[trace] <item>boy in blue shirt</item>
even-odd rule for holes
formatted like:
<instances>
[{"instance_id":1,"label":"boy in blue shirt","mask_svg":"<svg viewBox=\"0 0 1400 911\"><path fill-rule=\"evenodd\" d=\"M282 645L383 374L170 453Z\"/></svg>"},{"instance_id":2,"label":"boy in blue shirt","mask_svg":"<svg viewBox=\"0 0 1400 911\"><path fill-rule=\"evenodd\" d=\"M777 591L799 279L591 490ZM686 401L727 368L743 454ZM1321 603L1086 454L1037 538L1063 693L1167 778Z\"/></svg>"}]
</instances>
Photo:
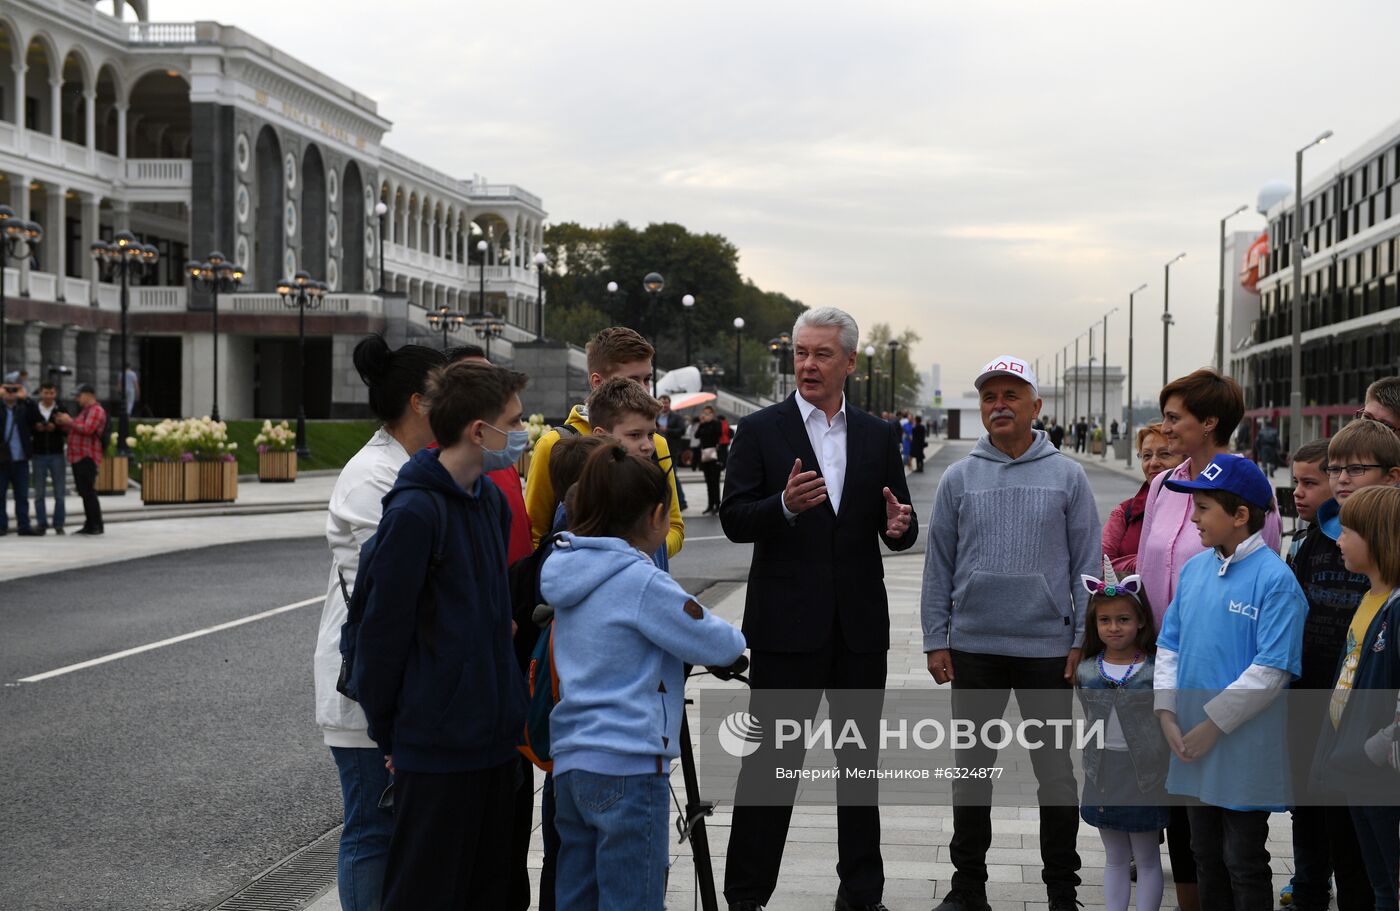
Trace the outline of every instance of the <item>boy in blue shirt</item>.
<instances>
[{"instance_id":1,"label":"boy in blue shirt","mask_svg":"<svg viewBox=\"0 0 1400 911\"><path fill-rule=\"evenodd\" d=\"M1274 905L1267 845L1269 812L1284 810L1289 802L1288 754L1277 747L1285 739L1286 711L1276 697L1301 671L1302 632L1308 604L1290 568L1259 536L1274 495L1265 475L1251 461L1231 454L1214 457L1194 481L1168 481L1169 489L1193 494L1193 518L1207 551L1188 561L1162 623L1154 681L1156 708L1172 755L1167 792L1201 801L1188 807L1202 908L1267 909Z\"/></svg>"}]
</instances>

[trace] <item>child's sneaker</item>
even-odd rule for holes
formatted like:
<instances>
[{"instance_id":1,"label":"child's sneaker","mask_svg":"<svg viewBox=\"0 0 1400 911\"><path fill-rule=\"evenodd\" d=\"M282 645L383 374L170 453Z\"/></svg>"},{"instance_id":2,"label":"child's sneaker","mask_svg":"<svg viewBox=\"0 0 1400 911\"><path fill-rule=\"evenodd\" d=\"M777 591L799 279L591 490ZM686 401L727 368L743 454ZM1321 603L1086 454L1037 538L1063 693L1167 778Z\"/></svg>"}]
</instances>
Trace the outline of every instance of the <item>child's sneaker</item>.
<instances>
[{"instance_id":1,"label":"child's sneaker","mask_svg":"<svg viewBox=\"0 0 1400 911\"><path fill-rule=\"evenodd\" d=\"M1287 907L1293 905L1293 884L1291 880L1287 885L1280 890L1279 897L1279 904L1283 907Z\"/></svg>"}]
</instances>

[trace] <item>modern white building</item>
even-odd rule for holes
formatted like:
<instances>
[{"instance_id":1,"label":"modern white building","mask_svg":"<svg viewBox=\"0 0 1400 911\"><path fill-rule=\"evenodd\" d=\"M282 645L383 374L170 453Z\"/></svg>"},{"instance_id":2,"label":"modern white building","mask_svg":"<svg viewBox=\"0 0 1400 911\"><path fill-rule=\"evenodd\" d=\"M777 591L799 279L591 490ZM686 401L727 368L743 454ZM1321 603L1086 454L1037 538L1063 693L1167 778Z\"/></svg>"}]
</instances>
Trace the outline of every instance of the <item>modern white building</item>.
<instances>
[{"instance_id":1,"label":"modern white building","mask_svg":"<svg viewBox=\"0 0 1400 911\"><path fill-rule=\"evenodd\" d=\"M543 201L518 186L458 179L385 146L390 124L372 100L238 28L213 22L151 23L144 2L127 2L138 21L124 21L98 9L92 0L7 0L0 8L0 201L44 229L37 255L4 259L4 370L27 369L33 383L59 365L74 369L72 381L93 383L104 400L114 398L120 361L120 288L99 278L88 247L125 229L160 252L160 264L129 293L128 354L142 381L143 414L207 414L212 403L213 341L209 294L190 292L182 266L218 251L247 271L243 290L219 297L219 406L224 417L285 416L296 412L298 317L273 291L279 281L303 270L328 284L330 292L306 320L305 403L310 418L364 415L366 392L349 362L354 343L367 332L386 331L392 340L443 344L426 319L435 307L477 316L494 313L494 334L468 325L449 337L449 344L490 343L494 360L512 361L516 343L535 339L539 283L532 259L543 243Z\"/></svg>"}]
</instances>

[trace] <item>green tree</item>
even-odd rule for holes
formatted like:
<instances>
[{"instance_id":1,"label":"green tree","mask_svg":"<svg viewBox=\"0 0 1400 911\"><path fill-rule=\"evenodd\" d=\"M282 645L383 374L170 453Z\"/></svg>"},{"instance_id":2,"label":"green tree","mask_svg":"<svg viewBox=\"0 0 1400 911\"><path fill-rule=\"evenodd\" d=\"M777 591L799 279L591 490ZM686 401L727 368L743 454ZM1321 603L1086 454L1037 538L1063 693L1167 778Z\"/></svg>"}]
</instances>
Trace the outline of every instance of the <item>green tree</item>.
<instances>
[{"instance_id":1,"label":"green tree","mask_svg":"<svg viewBox=\"0 0 1400 911\"><path fill-rule=\"evenodd\" d=\"M738 274L738 249L720 234L694 234L674 223L651 224L641 231L624 222L592 229L568 221L547 228L544 251L550 261L543 280L550 307L547 335L581 344L602 325L629 325L646 335L658 348L658 363L667 369L684 365L688 318L693 362L711 361L726 367L725 386L752 393L768 389L764 369L767 339L789 328L805 306L784 294L762 290ZM735 384L735 317L744 317L742 384ZM641 284L650 271L662 274L666 286L654 301ZM687 293L696 299L688 315L680 302ZM609 294L607 283L616 282L619 290Z\"/></svg>"},{"instance_id":2,"label":"green tree","mask_svg":"<svg viewBox=\"0 0 1400 911\"><path fill-rule=\"evenodd\" d=\"M865 387L867 368L866 347L874 346L873 369L883 374L883 382L876 384L882 391L879 401L872 398L872 409L876 413L889 410L889 381L891 354L889 343L892 338L900 342L895 360L896 382L896 410L915 409L922 405L921 392L922 381L910 354L913 345L922 339L916 331L906 328L896 336L888 323L875 323L869 327L866 338L858 346L859 355L856 374L858 391L853 391L852 396L859 396L862 407L865 400Z\"/></svg>"}]
</instances>

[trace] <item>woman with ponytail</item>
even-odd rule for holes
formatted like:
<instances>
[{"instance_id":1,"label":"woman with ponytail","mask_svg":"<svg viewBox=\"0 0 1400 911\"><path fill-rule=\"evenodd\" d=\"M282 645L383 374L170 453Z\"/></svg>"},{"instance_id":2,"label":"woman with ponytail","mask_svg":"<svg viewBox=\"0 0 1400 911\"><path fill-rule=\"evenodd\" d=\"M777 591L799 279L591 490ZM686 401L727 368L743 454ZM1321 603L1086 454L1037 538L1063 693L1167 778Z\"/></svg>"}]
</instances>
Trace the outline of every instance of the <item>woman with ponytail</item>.
<instances>
[{"instance_id":1,"label":"woman with ponytail","mask_svg":"<svg viewBox=\"0 0 1400 911\"><path fill-rule=\"evenodd\" d=\"M340 840L338 890L343 911L378 911L393 821L391 810L379 808L379 801L390 780L382 753L368 735L366 718L359 705L336 691L341 662L340 633L347 614L347 594L354 589L361 545L378 530L383 501L410 456L433 441L425 400L428 373L446 362L442 352L412 344L392 351L381 335L365 337L354 349L353 364L368 389L369 411L384 424L342 469L328 505L327 537L333 559L314 658L316 701L316 719L338 768L344 805L344 829Z\"/></svg>"}]
</instances>

